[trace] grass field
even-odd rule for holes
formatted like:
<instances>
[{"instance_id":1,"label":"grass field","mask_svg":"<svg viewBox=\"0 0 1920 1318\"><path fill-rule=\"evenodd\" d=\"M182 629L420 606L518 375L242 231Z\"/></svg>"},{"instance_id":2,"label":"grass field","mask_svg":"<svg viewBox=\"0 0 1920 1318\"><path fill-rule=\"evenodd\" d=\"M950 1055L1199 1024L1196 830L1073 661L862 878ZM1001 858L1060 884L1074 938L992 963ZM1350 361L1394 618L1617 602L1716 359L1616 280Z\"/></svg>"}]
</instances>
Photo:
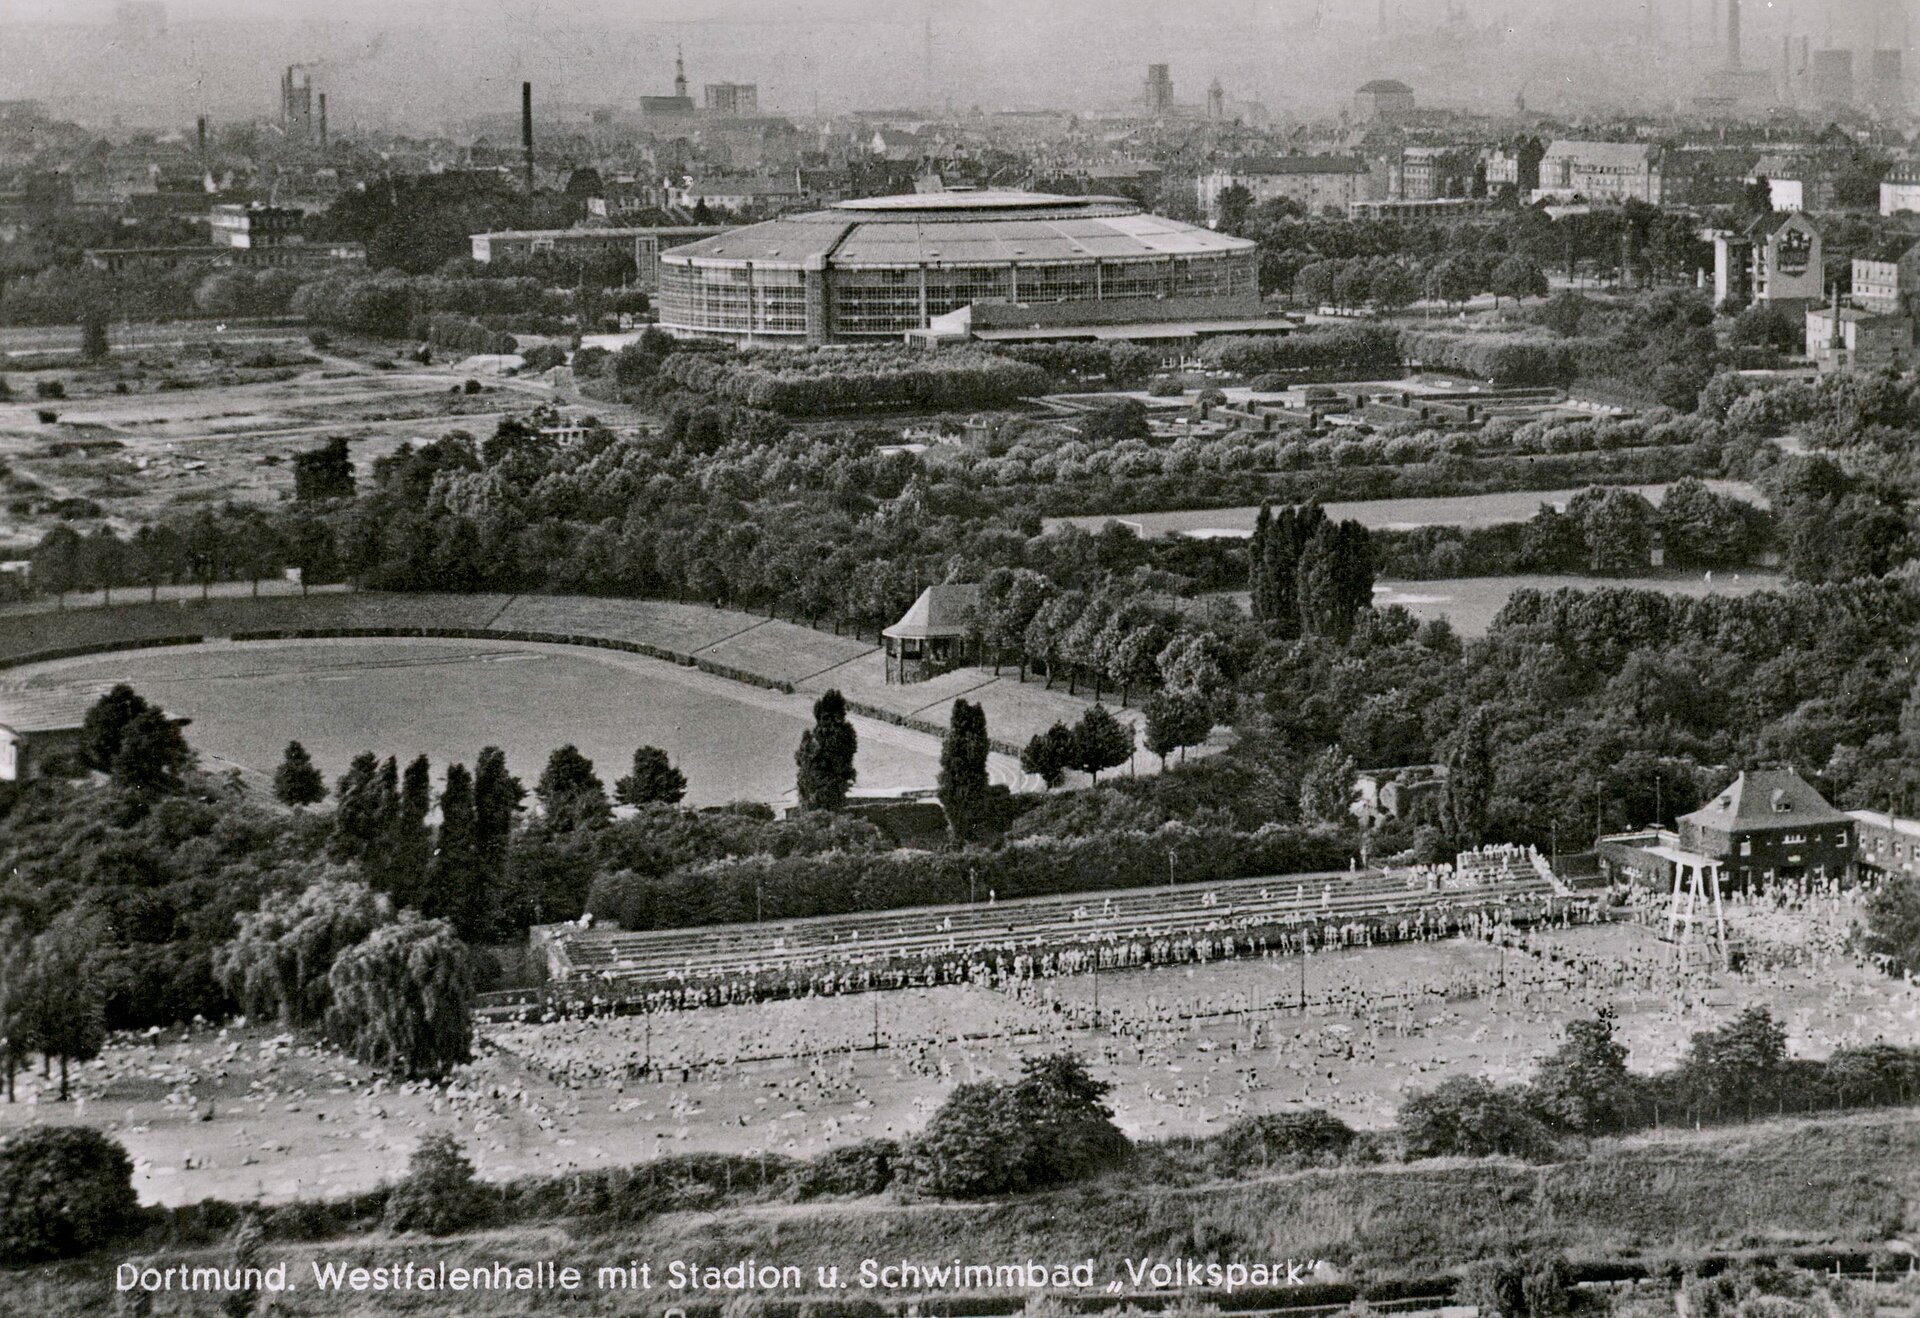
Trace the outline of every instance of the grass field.
<instances>
[{"instance_id":1,"label":"grass field","mask_svg":"<svg viewBox=\"0 0 1920 1318\"><path fill-rule=\"evenodd\" d=\"M1782 574L1764 571L1720 572L1709 579L1698 573L1671 573L1659 576L1598 578L1560 575L1524 575L1376 582L1373 599L1376 607L1395 605L1406 608L1417 620L1446 618L1460 635L1471 637L1484 636L1510 597L1521 588L1549 592L1563 588L1583 590L1612 589L1646 590L1689 598L1738 597L1765 590L1780 590L1786 583ZM1249 599L1247 591L1221 594L1246 609Z\"/></svg>"},{"instance_id":2,"label":"grass field","mask_svg":"<svg viewBox=\"0 0 1920 1318\"><path fill-rule=\"evenodd\" d=\"M1501 491L1473 495L1360 501L1329 502L1322 505L1329 519L1352 519L1371 529L1409 529L1427 526L1483 527L1530 520L1544 504L1564 503L1579 492L1576 488L1533 491ZM1257 505L1230 508L1148 513L1117 512L1113 514L1046 519L1048 529L1070 524L1097 531L1108 522L1119 521L1136 527L1143 536L1207 530L1250 535L1258 512ZM1705 484L1719 493L1764 506L1767 500L1757 487L1745 482L1712 479ZM1628 486L1659 504L1667 486L1655 484Z\"/></svg>"},{"instance_id":3,"label":"grass field","mask_svg":"<svg viewBox=\"0 0 1920 1318\"><path fill-rule=\"evenodd\" d=\"M126 681L173 712L192 718L188 739L213 767L238 767L257 783L271 776L288 740L300 740L330 780L363 748L405 760L426 753L439 773L450 760L470 763L483 745L501 745L514 772L531 784L551 750L568 741L580 747L608 782L624 773L635 745L660 745L689 778L689 804L792 800L794 747L810 721L807 698L752 687L643 656L582 648L483 641L331 640L225 644L114 655L33 667L10 676L38 683ZM938 741L928 735L860 719L859 787L876 792L931 788L937 772ZM1018 766L997 764L1000 781L1018 782Z\"/></svg>"}]
</instances>

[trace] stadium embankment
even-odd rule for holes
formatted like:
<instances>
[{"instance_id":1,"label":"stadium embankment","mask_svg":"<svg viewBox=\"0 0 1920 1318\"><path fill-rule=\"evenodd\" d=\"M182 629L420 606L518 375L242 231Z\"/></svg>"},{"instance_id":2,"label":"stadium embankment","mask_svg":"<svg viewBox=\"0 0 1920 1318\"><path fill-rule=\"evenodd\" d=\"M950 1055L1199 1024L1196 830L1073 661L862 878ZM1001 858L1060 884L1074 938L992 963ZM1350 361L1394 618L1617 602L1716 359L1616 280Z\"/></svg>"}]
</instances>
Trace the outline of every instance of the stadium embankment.
<instances>
[{"instance_id":1,"label":"stadium embankment","mask_svg":"<svg viewBox=\"0 0 1920 1318\"><path fill-rule=\"evenodd\" d=\"M1078 696L972 669L948 676L936 686L887 686L874 644L780 619L673 601L547 595L437 594L330 591L304 596L225 597L6 614L0 618L0 670L126 650L200 644L210 640L250 641L341 638L470 639L579 646L640 654L752 686L792 694L839 686L855 714L937 737L946 732L946 710L954 696L965 695L985 708L995 751L1017 758L1026 740L1059 720L1072 721L1090 702Z\"/></svg>"}]
</instances>

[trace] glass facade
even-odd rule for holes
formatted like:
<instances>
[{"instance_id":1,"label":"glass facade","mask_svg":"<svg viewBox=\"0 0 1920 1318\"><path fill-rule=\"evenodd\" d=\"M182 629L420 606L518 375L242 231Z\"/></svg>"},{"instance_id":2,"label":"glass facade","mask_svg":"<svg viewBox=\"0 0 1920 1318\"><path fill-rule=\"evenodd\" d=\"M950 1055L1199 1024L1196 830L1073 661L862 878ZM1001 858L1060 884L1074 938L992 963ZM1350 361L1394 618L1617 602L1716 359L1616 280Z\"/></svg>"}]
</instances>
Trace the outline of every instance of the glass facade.
<instances>
[{"instance_id":1,"label":"glass facade","mask_svg":"<svg viewBox=\"0 0 1920 1318\"><path fill-rule=\"evenodd\" d=\"M1242 299L1259 295L1254 254L1236 250L1184 254L1022 262L1018 259L946 265L937 261L833 266L810 277L825 280L827 326L814 328L827 340L896 337L971 304L993 301L1039 304L1167 299ZM807 275L794 265L704 262L697 256L660 261L658 300L662 324L694 334L808 338Z\"/></svg>"},{"instance_id":2,"label":"glass facade","mask_svg":"<svg viewBox=\"0 0 1920 1318\"><path fill-rule=\"evenodd\" d=\"M761 334L804 337L807 329L803 273L792 269L665 263L660 266L658 300L662 322L689 330L738 335Z\"/></svg>"}]
</instances>

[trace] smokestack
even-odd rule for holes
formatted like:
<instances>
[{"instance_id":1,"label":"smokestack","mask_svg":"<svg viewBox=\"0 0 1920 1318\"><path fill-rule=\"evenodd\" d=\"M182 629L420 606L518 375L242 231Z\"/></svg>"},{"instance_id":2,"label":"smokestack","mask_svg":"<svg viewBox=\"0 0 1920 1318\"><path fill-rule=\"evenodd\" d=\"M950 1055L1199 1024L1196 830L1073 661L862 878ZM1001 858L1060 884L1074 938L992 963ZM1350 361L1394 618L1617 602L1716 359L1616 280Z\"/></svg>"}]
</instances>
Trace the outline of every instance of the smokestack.
<instances>
[{"instance_id":1,"label":"smokestack","mask_svg":"<svg viewBox=\"0 0 1920 1318\"><path fill-rule=\"evenodd\" d=\"M204 115L197 118L197 148L200 160L204 168L207 158L208 134L208 121Z\"/></svg>"},{"instance_id":2,"label":"smokestack","mask_svg":"<svg viewBox=\"0 0 1920 1318\"><path fill-rule=\"evenodd\" d=\"M1727 21L1727 49L1728 69L1738 71L1741 67L1741 57L1740 0L1728 0Z\"/></svg>"},{"instance_id":3,"label":"smokestack","mask_svg":"<svg viewBox=\"0 0 1920 1318\"><path fill-rule=\"evenodd\" d=\"M318 95L318 119L317 128L318 142L321 148L325 149L328 143L327 96L324 92Z\"/></svg>"},{"instance_id":4,"label":"smokestack","mask_svg":"<svg viewBox=\"0 0 1920 1318\"><path fill-rule=\"evenodd\" d=\"M526 190L529 194L533 193L535 182L532 89L532 82L522 82L522 129L523 163Z\"/></svg>"}]
</instances>

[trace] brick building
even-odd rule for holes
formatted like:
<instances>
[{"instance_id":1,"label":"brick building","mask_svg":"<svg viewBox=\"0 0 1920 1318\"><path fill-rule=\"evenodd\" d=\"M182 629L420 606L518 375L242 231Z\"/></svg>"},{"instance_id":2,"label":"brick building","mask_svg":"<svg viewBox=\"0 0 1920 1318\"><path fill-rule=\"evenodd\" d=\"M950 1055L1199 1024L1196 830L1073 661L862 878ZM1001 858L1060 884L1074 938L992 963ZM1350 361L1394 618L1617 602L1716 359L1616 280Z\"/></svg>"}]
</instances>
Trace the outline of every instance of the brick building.
<instances>
[{"instance_id":1,"label":"brick building","mask_svg":"<svg viewBox=\"0 0 1920 1318\"><path fill-rule=\"evenodd\" d=\"M1699 810L1678 818L1681 847L1721 861L1728 886L1746 889L1777 882L1847 877L1853 869L1856 821L1827 802L1813 787L1791 770L1755 770L1743 772L1735 782Z\"/></svg>"}]
</instances>

